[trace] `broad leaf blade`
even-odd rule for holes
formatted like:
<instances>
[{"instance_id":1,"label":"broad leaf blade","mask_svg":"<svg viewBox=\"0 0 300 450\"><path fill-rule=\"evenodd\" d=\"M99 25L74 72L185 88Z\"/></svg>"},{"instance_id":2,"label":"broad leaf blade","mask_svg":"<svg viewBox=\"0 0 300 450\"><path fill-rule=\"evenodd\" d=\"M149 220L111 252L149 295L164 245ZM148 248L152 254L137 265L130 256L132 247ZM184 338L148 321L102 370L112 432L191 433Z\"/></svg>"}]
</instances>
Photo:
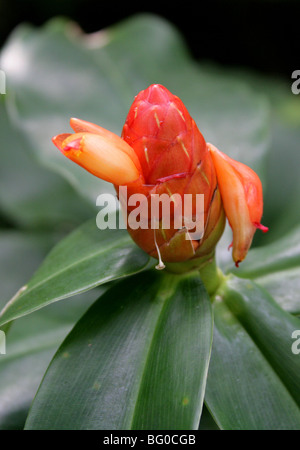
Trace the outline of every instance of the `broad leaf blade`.
<instances>
[{"instance_id":1,"label":"broad leaf blade","mask_svg":"<svg viewBox=\"0 0 300 450\"><path fill-rule=\"evenodd\" d=\"M245 260L238 269L233 270L234 273L240 277L247 278L252 278L259 277L266 274L291 268L296 267L300 265L300 227L298 226L281 238L265 246L256 248L250 250Z\"/></svg>"},{"instance_id":2,"label":"broad leaf blade","mask_svg":"<svg viewBox=\"0 0 300 450\"><path fill-rule=\"evenodd\" d=\"M194 429L198 427L201 411L210 351L212 332L212 318L210 301L197 274L185 277L148 271L120 282L95 303L78 323L62 345L51 364L36 397L27 421L26 429L104 429L108 430L125 429Z\"/></svg>"},{"instance_id":3,"label":"broad leaf blade","mask_svg":"<svg viewBox=\"0 0 300 450\"><path fill-rule=\"evenodd\" d=\"M99 230L94 220L86 223L60 242L50 253L34 276L3 309L0 318L0 323L2 324L31 312L58 300L75 295L112 280L132 274L144 269L149 261L149 256L136 246L131 239L126 230Z\"/></svg>"},{"instance_id":4,"label":"broad leaf blade","mask_svg":"<svg viewBox=\"0 0 300 450\"><path fill-rule=\"evenodd\" d=\"M75 298L68 302L59 302L16 321L8 324L1 328L6 334L6 354L0 355L0 430L15 429L23 429L30 405L38 388L44 373L55 352L73 325L87 309L91 302L97 298L107 285L103 287L94 289ZM34 235L30 233L11 230L0 233L0 278L1 292L0 305L4 307L4 300L14 293L18 287L28 279L42 261L54 240L52 235L48 233Z\"/></svg>"},{"instance_id":5,"label":"broad leaf blade","mask_svg":"<svg viewBox=\"0 0 300 450\"><path fill-rule=\"evenodd\" d=\"M284 311L274 301L269 294L254 283L247 280L241 280L233 276L228 279L227 284L224 290L224 298L226 303L241 323L273 368L300 407L300 360L299 355L294 354L292 350L293 339L291 334L296 330L300 329L300 321L299 319Z\"/></svg>"},{"instance_id":6,"label":"broad leaf blade","mask_svg":"<svg viewBox=\"0 0 300 450\"><path fill-rule=\"evenodd\" d=\"M270 292L279 305L288 311L297 314L300 310L300 296L298 287L299 283L300 251L300 227L298 226L281 238L265 246L250 249L246 259L237 269L230 264L225 265L224 269L232 272L239 277L244 278L252 278L260 285Z\"/></svg>"},{"instance_id":7,"label":"broad leaf blade","mask_svg":"<svg viewBox=\"0 0 300 450\"><path fill-rule=\"evenodd\" d=\"M180 283L169 302L164 307L151 345L132 425L133 429L181 429L197 429L200 419L206 379L212 332L211 305L204 289L197 278L193 279L188 279Z\"/></svg>"},{"instance_id":8,"label":"broad leaf blade","mask_svg":"<svg viewBox=\"0 0 300 450\"><path fill-rule=\"evenodd\" d=\"M300 314L300 266L293 268L272 273L256 278L255 281L257 283L268 291L274 299L284 310L289 312L293 314Z\"/></svg>"},{"instance_id":9,"label":"broad leaf blade","mask_svg":"<svg viewBox=\"0 0 300 450\"><path fill-rule=\"evenodd\" d=\"M72 327L97 297L106 286L81 294L71 301L56 303L14 322L6 337L6 355L0 356L0 430L15 429L23 429L30 406L45 372L52 358L60 345Z\"/></svg>"},{"instance_id":10,"label":"broad leaf blade","mask_svg":"<svg viewBox=\"0 0 300 450\"><path fill-rule=\"evenodd\" d=\"M300 412L297 402L299 395L299 355L293 355L291 348L292 342L291 333L294 328L299 326L299 321L283 311L279 307L266 293L250 281L237 279L233 276L227 282L214 301L214 313L215 321L213 346L209 371L205 401L217 424L224 429L250 429L254 430L283 429L300 429Z\"/></svg>"}]
</instances>

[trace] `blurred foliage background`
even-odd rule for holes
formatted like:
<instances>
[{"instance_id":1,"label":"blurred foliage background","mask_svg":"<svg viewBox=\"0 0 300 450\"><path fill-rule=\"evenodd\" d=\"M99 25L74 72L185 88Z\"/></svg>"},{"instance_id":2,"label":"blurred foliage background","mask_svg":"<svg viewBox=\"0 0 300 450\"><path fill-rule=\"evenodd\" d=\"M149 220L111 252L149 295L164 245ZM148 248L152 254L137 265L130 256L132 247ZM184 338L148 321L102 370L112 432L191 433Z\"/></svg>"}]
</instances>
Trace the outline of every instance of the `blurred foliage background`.
<instances>
[{"instance_id":1,"label":"blurred foliage background","mask_svg":"<svg viewBox=\"0 0 300 450\"><path fill-rule=\"evenodd\" d=\"M227 65L242 65L273 74L280 74L288 78L299 62L298 36L300 9L300 2L296 0L217 0L194 2L186 2L184 6L167 2L107 2L96 0L56 0L40 2L39 0L0 0L0 44L2 44L15 26L25 21L37 25L41 25L52 17L62 15L77 21L86 33L93 32L111 25L136 13L147 12L157 14L165 18L176 26L184 36L193 56L198 59L208 59Z\"/></svg>"}]
</instances>

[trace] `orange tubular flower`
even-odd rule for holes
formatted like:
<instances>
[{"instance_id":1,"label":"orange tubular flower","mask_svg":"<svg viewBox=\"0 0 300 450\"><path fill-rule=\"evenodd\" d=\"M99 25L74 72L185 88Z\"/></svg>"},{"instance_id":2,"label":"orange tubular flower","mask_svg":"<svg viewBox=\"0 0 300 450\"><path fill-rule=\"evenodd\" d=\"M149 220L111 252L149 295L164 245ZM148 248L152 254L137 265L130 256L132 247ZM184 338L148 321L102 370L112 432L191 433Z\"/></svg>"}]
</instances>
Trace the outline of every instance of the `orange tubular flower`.
<instances>
[{"instance_id":1,"label":"orange tubular flower","mask_svg":"<svg viewBox=\"0 0 300 450\"><path fill-rule=\"evenodd\" d=\"M259 178L250 168L230 158L211 145L206 143L202 135L180 99L169 92L165 87L155 84L140 92L136 97L129 111L120 137L94 124L77 119L71 119L70 124L76 134L62 134L53 138L54 143L64 155L98 177L114 184L121 203L129 217L134 208L123 196L120 186L126 186L128 198L133 194L144 194L146 199L150 199L156 194L165 194L172 199L179 194L183 206L185 199L184 194L192 194L192 219L194 225L201 221L205 225L201 236L191 232L186 226L178 227L176 220L176 203L175 199L168 228L164 227L163 212L159 209L157 220L158 228L153 229L153 217L147 215L149 226L128 230L134 241L150 255L160 260L159 268L164 267L162 260L166 262L179 262L199 258L207 259L213 257L215 246L223 233L225 222L225 213L233 232L233 259L237 265L244 259L251 244L254 233L257 228L267 231L260 223L262 212L262 188ZM204 201L200 215L194 203L197 194L204 194Z\"/></svg>"},{"instance_id":2,"label":"orange tubular flower","mask_svg":"<svg viewBox=\"0 0 300 450\"><path fill-rule=\"evenodd\" d=\"M260 223L263 211L262 190L262 186L259 178L255 172L247 166L228 157L211 144L207 144L212 156L217 174L218 182L221 194L226 215L233 232L233 243L229 246L233 246L233 258L237 266L245 257L252 243L253 236L257 228L261 229L265 233L269 229Z\"/></svg>"}]
</instances>

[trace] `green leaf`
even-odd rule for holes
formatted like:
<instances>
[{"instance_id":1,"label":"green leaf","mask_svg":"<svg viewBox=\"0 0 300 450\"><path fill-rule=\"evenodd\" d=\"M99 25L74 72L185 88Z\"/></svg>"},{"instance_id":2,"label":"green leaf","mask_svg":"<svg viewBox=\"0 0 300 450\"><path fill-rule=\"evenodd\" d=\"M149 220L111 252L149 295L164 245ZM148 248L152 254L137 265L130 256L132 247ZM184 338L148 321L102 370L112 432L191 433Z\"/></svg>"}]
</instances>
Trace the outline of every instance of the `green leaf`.
<instances>
[{"instance_id":1,"label":"green leaf","mask_svg":"<svg viewBox=\"0 0 300 450\"><path fill-rule=\"evenodd\" d=\"M86 223L73 232L59 243L51 252L29 282L19 290L17 294L9 301L2 311L0 318L0 325L27 314L58 300L75 295L112 280L130 275L144 269L149 261L149 256L137 247L131 239L126 230L99 230L94 220Z\"/></svg>"},{"instance_id":2,"label":"green leaf","mask_svg":"<svg viewBox=\"0 0 300 450\"><path fill-rule=\"evenodd\" d=\"M224 294L224 298L226 303L251 336L290 392L300 407L300 358L292 352L292 345L293 343L292 334L295 330L300 329L300 320L280 308L268 293L252 282L245 280L241 280L236 277L232 277L228 279Z\"/></svg>"},{"instance_id":3,"label":"green leaf","mask_svg":"<svg viewBox=\"0 0 300 450\"><path fill-rule=\"evenodd\" d=\"M88 307L100 294L100 288L78 296L70 302L59 302L15 322L2 326L1 330L6 331L6 354L0 355L0 429L4 430L11 429L22 429L31 403L45 371L54 353L74 324ZM49 233L35 234L11 230L0 233L0 276L1 292L0 305L4 307L4 301L18 289L32 275L43 259L54 241L54 237Z\"/></svg>"},{"instance_id":4,"label":"green leaf","mask_svg":"<svg viewBox=\"0 0 300 450\"><path fill-rule=\"evenodd\" d=\"M60 344L62 337L59 330L54 330L58 332L56 338L56 346L54 340L47 346L40 346L39 349L34 348L32 351L28 350L23 353L14 353L11 349L9 359L5 356L0 356L0 368L1 372L0 387L0 430L23 429L25 423L29 408L44 373L56 349ZM26 338L24 341L26 345Z\"/></svg>"},{"instance_id":5,"label":"green leaf","mask_svg":"<svg viewBox=\"0 0 300 450\"><path fill-rule=\"evenodd\" d=\"M292 332L300 327L300 321L282 310L267 293L249 280L241 280L233 276L226 282L214 301L214 313L215 321L213 345L205 398L206 404L218 425L224 429L251 429L255 430L282 429L300 429L300 411L297 405L299 401L299 383L300 363L299 356L292 353Z\"/></svg>"},{"instance_id":6,"label":"green leaf","mask_svg":"<svg viewBox=\"0 0 300 450\"><path fill-rule=\"evenodd\" d=\"M231 231L227 229L222 239L224 244L217 248L217 253L222 269L226 272L232 272L239 277L255 279L257 283L268 291L282 308L291 313L298 314L300 310L299 279L300 257L300 227L298 226L282 237L267 245L251 249L246 258L238 268L235 268L231 259L231 255L225 247L226 243L230 242L230 235Z\"/></svg>"},{"instance_id":7,"label":"green leaf","mask_svg":"<svg viewBox=\"0 0 300 450\"><path fill-rule=\"evenodd\" d=\"M37 158L49 167L63 175L82 193L95 203L95 198L101 191L112 192L112 187L86 172L63 156L52 144L51 137L56 134L70 131L69 122L70 117L78 117L98 124L120 135L124 121L135 95L151 83L161 83L182 98L206 139L233 157L247 163L262 176L264 172L264 161L269 142L268 133L268 123L269 109L264 97L249 89L245 83L223 77L221 70L208 74L192 60L177 30L160 18L148 14L132 18L92 36L80 34L74 24L60 19L53 20L40 29L24 26L19 27L12 35L3 50L0 63L7 76L13 96L7 95L10 116L16 126L20 129Z\"/></svg>"},{"instance_id":8,"label":"green leaf","mask_svg":"<svg viewBox=\"0 0 300 450\"><path fill-rule=\"evenodd\" d=\"M298 226L280 239L276 240L276 241L265 246L252 249L238 269L231 270L237 275L244 278L254 278L263 276L263 275L300 266L300 227Z\"/></svg>"},{"instance_id":9,"label":"green leaf","mask_svg":"<svg viewBox=\"0 0 300 450\"><path fill-rule=\"evenodd\" d=\"M274 272L261 277L256 278L255 282L267 290L278 304L285 310L293 314L300 314L300 267L290 269L281 271Z\"/></svg>"},{"instance_id":10,"label":"green leaf","mask_svg":"<svg viewBox=\"0 0 300 450\"><path fill-rule=\"evenodd\" d=\"M0 308L4 306L8 298L12 296L20 286L26 282L30 278L41 263L55 241L53 236L49 233L38 233L22 232L11 229L0 232L0 283L1 287Z\"/></svg>"},{"instance_id":11,"label":"green leaf","mask_svg":"<svg viewBox=\"0 0 300 450\"><path fill-rule=\"evenodd\" d=\"M117 284L95 303L74 328L60 348L48 369L34 401L26 425L26 429L95 429L114 430L118 429L175 430L197 429L200 418L211 346L212 330L211 303L197 273L184 276L166 274L152 270L129 278Z\"/></svg>"},{"instance_id":12,"label":"green leaf","mask_svg":"<svg viewBox=\"0 0 300 450\"><path fill-rule=\"evenodd\" d=\"M0 355L0 430L15 429L23 429L30 406L45 372L54 354L74 324L99 295L100 288L78 296L70 302L60 302L38 311L13 323L9 331L6 335L6 355Z\"/></svg>"}]
</instances>

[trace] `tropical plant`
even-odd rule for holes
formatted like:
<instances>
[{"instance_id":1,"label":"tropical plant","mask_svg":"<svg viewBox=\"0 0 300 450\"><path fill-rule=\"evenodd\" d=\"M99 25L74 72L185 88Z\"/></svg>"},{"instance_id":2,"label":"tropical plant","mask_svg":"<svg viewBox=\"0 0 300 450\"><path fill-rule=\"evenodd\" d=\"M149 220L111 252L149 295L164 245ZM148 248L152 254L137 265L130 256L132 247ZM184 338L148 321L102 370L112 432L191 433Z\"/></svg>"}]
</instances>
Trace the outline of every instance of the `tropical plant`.
<instances>
[{"instance_id":1,"label":"tropical plant","mask_svg":"<svg viewBox=\"0 0 300 450\"><path fill-rule=\"evenodd\" d=\"M6 355L0 355L0 428L53 429L155 430L236 429L300 429L299 348L300 323L299 318L300 231L297 206L300 186L298 176L300 107L298 98L284 82L241 70L232 70L193 61L176 30L160 18L142 14L93 35L84 35L69 20L55 19L38 30L26 25L18 27L2 49L0 65L7 78L6 96L1 96L1 151L0 210L11 227L0 234L2 287L0 326L6 335ZM99 230L96 226L97 198L100 193L115 193L113 186L83 170L54 148L50 138L65 131L69 117L79 117L120 135L129 108L136 94L153 84L162 84L181 98L207 141L212 142L232 159L251 167L260 177L264 190L264 224L270 228L267 234L255 234L253 244L244 261L236 267L227 248L233 238L228 224L216 250L216 259L199 269L194 265L178 270L155 270L157 253L149 255L135 244L126 230L113 229Z\"/></svg>"}]
</instances>

